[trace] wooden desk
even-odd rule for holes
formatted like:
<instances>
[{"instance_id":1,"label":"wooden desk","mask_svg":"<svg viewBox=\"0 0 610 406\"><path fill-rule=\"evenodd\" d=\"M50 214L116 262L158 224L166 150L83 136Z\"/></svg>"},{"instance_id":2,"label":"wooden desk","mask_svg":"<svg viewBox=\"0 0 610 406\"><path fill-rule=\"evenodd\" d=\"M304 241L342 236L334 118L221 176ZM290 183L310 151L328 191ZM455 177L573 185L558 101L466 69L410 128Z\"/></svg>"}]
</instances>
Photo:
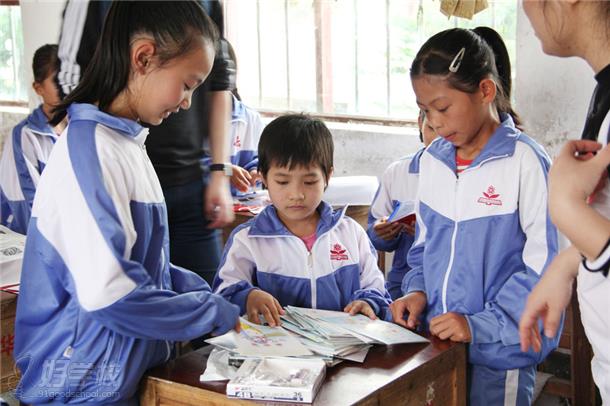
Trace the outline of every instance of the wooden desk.
<instances>
[{"instance_id":1,"label":"wooden desk","mask_svg":"<svg viewBox=\"0 0 610 406\"><path fill-rule=\"evenodd\" d=\"M350 404L369 405L466 405L466 353L464 345L447 342L433 338L431 344L417 344L386 346L376 346L372 348L363 364L346 361L327 370L326 378L314 402L315 405L346 405ZM233 405L259 403L251 401L231 399L225 395L227 381L200 383L199 378L205 368L208 349L203 348L153 369L144 377L141 386L141 405ZM272 404L283 405L287 404L278 402Z\"/></svg>"}]
</instances>

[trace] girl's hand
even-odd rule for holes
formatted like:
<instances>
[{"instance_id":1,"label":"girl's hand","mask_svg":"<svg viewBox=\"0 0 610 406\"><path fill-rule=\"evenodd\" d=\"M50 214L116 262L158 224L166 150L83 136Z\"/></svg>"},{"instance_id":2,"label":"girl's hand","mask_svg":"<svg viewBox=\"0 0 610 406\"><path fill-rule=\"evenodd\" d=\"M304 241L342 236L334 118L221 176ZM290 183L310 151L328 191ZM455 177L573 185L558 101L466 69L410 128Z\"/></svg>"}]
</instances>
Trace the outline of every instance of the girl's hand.
<instances>
[{"instance_id":1,"label":"girl's hand","mask_svg":"<svg viewBox=\"0 0 610 406\"><path fill-rule=\"evenodd\" d=\"M575 247L570 247L556 256L530 294L519 324L519 331L522 351L527 352L531 346L537 352L541 351L542 341L538 325L538 319L542 318L545 337L554 338L560 324L562 313L569 304L572 293L572 285L577 274L580 261L580 256Z\"/></svg>"},{"instance_id":2,"label":"girl's hand","mask_svg":"<svg viewBox=\"0 0 610 406\"><path fill-rule=\"evenodd\" d=\"M372 320L378 319L374 312L370 304L363 300L354 300L345 307L343 311L348 313L353 316L359 313L363 314L367 316Z\"/></svg>"},{"instance_id":3,"label":"girl's hand","mask_svg":"<svg viewBox=\"0 0 610 406\"><path fill-rule=\"evenodd\" d=\"M280 316L285 313L280 304L272 295L259 289L254 289L248 294L246 308L247 314L250 321L257 324L262 324L258 314L262 314L270 327L281 326L281 321Z\"/></svg>"},{"instance_id":4,"label":"girl's hand","mask_svg":"<svg viewBox=\"0 0 610 406\"><path fill-rule=\"evenodd\" d=\"M207 228L218 228L223 227L231 223L234 219L232 199L229 189L226 177L223 173L214 170L210 176L210 181L204 193L205 197L204 207L206 218L211 221Z\"/></svg>"},{"instance_id":5,"label":"girl's hand","mask_svg":"<svg viewBox=\"0 0 610 406\"><path fill-rule=\"evenodd\" d=\"M249 172L250 176L250 185L254 187L255 185L256 187L256 182L262 179L262 178L259 172L255 169L254 169Z\"/></svg>"},{"instance_id":6,"label":"girl's hand","mask_svg":"<svg viewBox=\"0 0 610 406\"><path fill-rule=\"evenodd\" d=\"M444 340L448 339L455 342L461 342L466 343L470 342L472 338L468 322L464 315L453 312L448 312L444 314L433 318L430 322L430 332L441 339Z\"/></svg>"},{"instance_id":7,"label":"girl's hand","mask_svg":"<svg viewBox=\"0 0 610 406\"><path fill-rule=\"evenodd\" d=\"M427 298L424 292L419 291L410 293L396 300L390 304L390 308L394 322L406 328L413 329L420 324L419 319L420 315L424 312L427 304ZM407 321L403 319L405 312L409 313Z\"/></svg>"},{"instance_id":8,"label":"girl's hand","mask_svg":"<svg viewBox=\"0 0 610 406\"><path fill-rule=\"evenodd\" d=\"M243 168L237 165L232 165L232 169L231 184L237 189L242 192L247 192L251 183L252 178L249 172Z\"/></svg>"},{"instance_id":9,"label":"girl's hand","mask_svg":"<svg viewBox=\"0 0 610 406\"><path fill-rule=\"evenodd\" d=\"M610 145L602 149L602 145L596 142L588 140L568 141L553 162L549 175L549 206L553 220L563 215L569 215L569 213L562 213L561 209L564 203L568 203L576 201L584 201L593 193L605 172L606 167L610 164ZM585 154L577 157L577 153ZM597 156L592 154L597 151Z\"/></svg>"},{"instance_id":10,"label":"girl's hand","mask_svg":"<svg viewBox=\"0 0 610 406\"><path fill-rule=\"evenodd\" d=\"M391 240L395 238L404 228L403 224L399 222L389 223L386 218L384 218L377 221L373 227L373 229L379 238L386 240Z\"/></svg>"}]
</instances>

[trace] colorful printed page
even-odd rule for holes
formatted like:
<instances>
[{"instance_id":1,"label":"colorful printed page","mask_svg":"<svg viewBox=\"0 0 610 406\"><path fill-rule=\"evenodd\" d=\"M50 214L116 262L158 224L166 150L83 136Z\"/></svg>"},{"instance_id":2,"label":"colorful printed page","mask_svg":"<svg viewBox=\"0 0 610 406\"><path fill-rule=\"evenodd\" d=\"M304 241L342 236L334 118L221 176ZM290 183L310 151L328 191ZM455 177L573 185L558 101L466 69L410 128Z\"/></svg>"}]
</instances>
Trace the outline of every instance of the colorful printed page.
<instances>
[{"instance_id":1,"label":"colorful printed page","mask_svg":"<svg viewBox=\"0 0 610 406\"><path fill-rule=\"evenodd\" d=\"M237 352L242 355L259 356L293 356L312 355L312 352L305 347L296 337L290 334L285 330L279 327L268 327L251 323L240 317L241 328L241 332L236 336Z\"/></svg>"},{"instance_id":2,"label":"colorful printed page","mask_svg":"<svg viewBox=\"0 0 610 406\"><path fill-rule=\"evenodd\" d=\"M398 221L407 224L413 224L415 221L415 201L405 201L399 203L395 208L388 218L387 221L391 223Z\"/></svg>"}]
</instances>

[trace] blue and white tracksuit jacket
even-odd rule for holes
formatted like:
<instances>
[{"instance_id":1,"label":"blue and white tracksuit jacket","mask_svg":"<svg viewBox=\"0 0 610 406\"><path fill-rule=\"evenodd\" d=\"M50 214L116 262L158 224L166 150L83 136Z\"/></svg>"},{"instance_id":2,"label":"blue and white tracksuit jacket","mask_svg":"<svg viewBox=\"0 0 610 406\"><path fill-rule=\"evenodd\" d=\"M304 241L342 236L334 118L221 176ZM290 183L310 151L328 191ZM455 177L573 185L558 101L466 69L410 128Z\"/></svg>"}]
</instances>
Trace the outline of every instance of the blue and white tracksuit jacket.
<instances>
[{"instance_id":1,"label":"blue and white tracksuit jacket","mask_svg":"<svg viewBox=\"0 0 610 406\"><path fill-rule=\"evenodd\" d=\"M57 143L39 183L28 232L16 319L14 356L22 375L17 391L18 398L25 403L102 403L106 402L137 403L136 391L144 371L170 358L171 341L188 340L210 332L224 333L236 325L239 309L211 291L206 282L194 273L172 266L169 261L166 209L161 188L144 146L148 130L133 121L108 115L89 104L73 104L69 109L69 126Z\"/></svg>"},{"instance_id":2,"label":"blue and white tracksuit jacket","mask_svg":"<svg viewBox=\"0 0 610 406\"><path fill-rule=\"evenodd\" d=\"M416 201L418 184L419 168L419 161L424 150L423 148L413 155L401 159L391 164L384 172L381 178L381 183L373 201L369 212L367 233L375 248L382 251L390 252L394 251L392 267L386 278L386 287L393 300L402 296L401 286L404 276L410 269L407 260L407 254L413 243L415 237L403 231L392 240L386 240L379 238L373 228L374 224L381 218L388 217L401 202L410 201Z\"/></svg>"},{"instance_id":3,"label":"blue and white tracksuit jacket","mask_svg":"<svg viewBox=\"0 0 610 406\"><path fill-rule=\"evenodd\" d=\"M271 294L283 306L294 306L342 311L346 305L355 300L366 300L380 318L388 318L390 298L384 287L384 278L377 265L376 253L362 227L351 218L344 216L345 209L336 211L323 201L319 207L320 218L316 233L317 238L310 253L301 239L290 232L279 219L274 205L269 206L255 218L241 225L233 231L226 245L220 267L214 283L214 290L241 308L241 314L246 313L247 296L252 289L259 288Z\"/></svg>"},{"instance_id":4,"label":"blue and white tracksuit jacket","mask_svg":"<svg viewBox=\"0 0 610 406\"><path fill-rule=\"evenodd\" d=\"M484 148L468 168L456 177L455 146L440 137L426 149L420 160L419 198L416 206L417 226L416 239L407 259L412 269L403 279L403 292L424 291L428 300L426 324L434 317L450 311L467 316L472 338L469 348L469 361L472 366L507 371L528 368L527 373L534 373L533 366L541 361L557 346L559 333L554 340L543 337L542 352L525 352L520 351L518 325L528 295L558 250L557 233L549 218L547 206L547 174L550 164L549 158L539 145L515 128L512 118L502 114L502 122ZM472 404L497 404L488 391L494 391L494 385L476 380L487 374L478 374L475 367L470 399ZM523 392L519 388L516 404L524 404ZM522 384L522 378L513 376L508 380Z\"/></svg>"},{"instance_id":5,"label":"blue and white tracksuit jacket","mask_svg":"<svg viewBox=\"0 0 610 406\"><path fill-rule=\"evenodd\" d=\"M230 132L230 162L249 171L257 169L258 165L258 145L264 125L258 112L242 103L233 95L232 102L232 112ZM205 157L202 161L202 165L208 167L211 163L211 157ZM234 196L240 193L236 188L231 187L231 191Z\"/></svg>"},{"instance_id":6,"label":"blue and white tracksuit jacket","mask_svg":"<svg viewBox=\"0 0 610 406\"><path fill-rule=\"evenodd\" d=\"M7 137L4 144L2 156L0 160L0 223L21 234L26 234L34 197L39 179L57 138L56 134L48 123L41 105L25 119L18 124L13 130L11 136Z\"/></svg>"}]
</instances>

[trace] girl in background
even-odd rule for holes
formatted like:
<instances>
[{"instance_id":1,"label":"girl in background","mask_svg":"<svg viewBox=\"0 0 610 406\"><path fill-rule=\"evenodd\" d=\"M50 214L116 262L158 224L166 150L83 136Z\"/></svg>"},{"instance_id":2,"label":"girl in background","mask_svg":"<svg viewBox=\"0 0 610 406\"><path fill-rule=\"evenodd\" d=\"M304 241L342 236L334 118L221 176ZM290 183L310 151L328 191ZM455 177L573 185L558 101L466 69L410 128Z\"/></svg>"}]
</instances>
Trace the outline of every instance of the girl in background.
<instances>
[{"instance_id":1,"label":"girl in background","mask_svg":"<svg viewBox=\"0 0 610 406\"><path fill-rule=\"evenodd\" d=\"M0 161L0 223L21 234L26 234L35 193L42 172L46 164L59 132L59 126L57 132L47 123L52 114L52 110L59 102L59 96L54 81L59 65L57 54L57 44L47 44L37 49L34 55L32 66L34 78L33 89L42 98L42 103L25 119L18 124L13 130L11 136L6 139Z\"/></svg>"},{"instance_id":2,"label":"girl in background","mask_svg":"<svg viewBox=\"0 0 610 406\"><path fill-rule=\"evenodd\" d=\"M413 243L415 231L415 224L404 224L400 221L388 222L387 218L400 203L407 201L415 202L416 198L419 173L419 164L421 156L426 147L433 141L436 136L435 132L428 124L424 113L420 112L418 120L420 131L420 140L425 146L412 155L404 157L393 163L385 170L382 176L380 186L371 205L368 220L367 234L376 249L387 252L394 252L392 267L387 276L386 287L393 300L402 296L401 284L404 276L410 269L407 262L407 254Z\"/></svg>"}]
</instances>

